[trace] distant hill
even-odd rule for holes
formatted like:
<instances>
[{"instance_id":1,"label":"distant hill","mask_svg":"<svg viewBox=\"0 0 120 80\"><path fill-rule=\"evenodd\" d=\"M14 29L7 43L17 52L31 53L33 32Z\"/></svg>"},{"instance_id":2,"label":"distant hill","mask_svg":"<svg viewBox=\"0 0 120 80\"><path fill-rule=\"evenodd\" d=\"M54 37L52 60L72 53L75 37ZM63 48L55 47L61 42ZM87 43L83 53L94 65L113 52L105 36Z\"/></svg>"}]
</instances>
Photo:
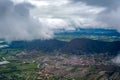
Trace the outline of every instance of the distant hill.
<instances>
[{"instance_id":1,"label":"distant hill","mask_svg":"<svg viewBox=\"0 0 120 80\"><path fill-rule=\"evenodd\" d=\"M108 29L94 28L78 28L75 30L60 30L55 32L56 36L59 35L86 35L91 36L89 35L98 36L118 36L119 38L120 34L117 30L112 29Z\"/></svg>"},{"instance_id":2,"label":"distant hill","mask_svg":"<svg viewBox=\"0 0 120 80\"><path fill-rule=\"evenodd\" d=\"M51 52L56 50L61 52L64 53L70 53L77 54L90 53L88 54L93 53L106 53L117 54L120 50L120 41L110 42L105 42L96 40L86 39L81 39L77 38L75 39L74 39L69 42L61 41L53 39L54 40L37 40L26 42L28 41L16 41L12 42L9 46L10 46L9 48L23 49L32 50L34 49L43 51L47 52Z\"/></svg>"}]
</instances>

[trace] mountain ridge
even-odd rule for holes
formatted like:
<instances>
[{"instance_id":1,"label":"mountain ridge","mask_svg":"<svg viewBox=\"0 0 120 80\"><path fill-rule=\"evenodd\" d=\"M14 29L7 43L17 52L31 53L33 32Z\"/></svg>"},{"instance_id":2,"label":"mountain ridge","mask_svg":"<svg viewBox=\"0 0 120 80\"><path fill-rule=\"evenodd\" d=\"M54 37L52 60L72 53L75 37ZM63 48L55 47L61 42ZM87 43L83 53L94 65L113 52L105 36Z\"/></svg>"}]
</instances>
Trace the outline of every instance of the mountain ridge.
<instances>
[{"instance_id":1,"label":"mountain ridge","mask_svg":"<svg viewBox=\"0 0 120 80\"><path fill-rule=\"evenodd\" d=\"M15 41L10 44L9 43L9 48L15 49L14 48L21 49L34 50L32 49L39 50L46 52L61 51L59 52L66 53L80 54L87 53L106 53L117 54L120 50L120 41L108 42L96 40L87 39L81 38L82 39L78 38L76 38L70 41L71 42L62 41L54 39L48 40L37 40L26 42L28 41Z\"/></svg>"}]
</instances>

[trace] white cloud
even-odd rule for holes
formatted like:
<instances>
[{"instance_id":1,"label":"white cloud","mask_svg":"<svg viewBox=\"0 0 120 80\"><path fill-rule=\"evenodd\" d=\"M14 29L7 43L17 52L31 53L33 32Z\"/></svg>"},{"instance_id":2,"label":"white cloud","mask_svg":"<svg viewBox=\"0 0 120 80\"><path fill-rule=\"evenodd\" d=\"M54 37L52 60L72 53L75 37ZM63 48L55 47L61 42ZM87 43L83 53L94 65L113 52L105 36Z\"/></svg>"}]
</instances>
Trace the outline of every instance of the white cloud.
<instances>
[{"instance_id":1,"label":"white cloud","mask_svg":"<svg viewBox=\"0 0 120 80\"><path fill-rule=\"evenodd\" d=\"M118 9L110 10L111 11L101 13L97 18L97 20L102 22L102 24L106 24L107 29L108 28L110 28L117 29L120 33L120 7L116 8Z\"/></svg>"},{"instance_id":2,"label":"white cloud","mask_svg":"<svg viewBox=\"0 0 120 80\"><path fill-rule=\"evenodd\" d=\"M4 38L8 41L17 40L24 40L43 39L48 39L53 37L54 35L54 30L57 29L64 29L69 30L74 29L80 27L85 27L83 28L89 27L93 28L95 27L106 28L110 28L113 26L115 27L113 28L120 30L119 23L120 18L119 15L120 12L119 7L115 10L110 10L108 13L108 7L105 6L105 3L103 7L101 3L100 2L99 6L94 5L93 6L94 2L91 3L85 2L82 0L78 1L77 3L72 2L75 0L0 0L0 37ZM97 3L96 0L95 3Z\"/></svg>"},{"instance_id":3,"label":"white cloud","mask_svg":"<svg viewBox=\"0 0 120 80\"><path fill-rule=\"evenodd\" d=\"M63 19L63 21L67 22L69 27L71 27L71 24L74 27L78 26L81 27L92 27L109 28L113 28L118 30L119 31L120 31L119 18L120 20L119 13L120 12L119 9L120 9L119 5L120 1L118 0L103 1L105 0L98 1L94 0L93 1L85 0L13 0L16 1L23 2L21 1L29 2L37 7L35 9L31 11L31 15L37 18L44 18L44 20L50 19L53 20L55 18L59 19ZM60 21L56 22L54 21L55 22L54 25ZM58 23L61 24L61 23L62 22ZM60 27L59 25L58 29ZM49 26L49 21L48 24ZM72 20L72 24L71 22ZM63 25L62 26L63 28Z\"/></svg>"},{"instance_id":4,"label":"white cloud","mask_svg":"<svg viewBox=\"0 0 120 80\"><path fill-rule=\"evenodd\" d=\"M101 26L103 25L99 23L101 22L98 22L95 20L97 15L98 14L104 10L105 10L105 8L99 7L89 6L84 3L81 2L76 4L72 4L70 0L65 0L63 1L59 0L55 1L57 0L38 0L36 1L37 5L37 8L36 8L31 11L31 15L32 15L37 18L44 18L44 19L48 25L51 25L52 24L54 29L54 27L57 27L58 29L61 28L68 28L68 26L71 27L91 27L95 26L93 27L100 25L98 26L102 25ZM50 23L49 24L50 18L52 22L53 20L54 18L54 22ZM46 5L41 5L41 1L42 1L42 3L48 4ZM58 20L62 20L62 23L59 21ZM38 6L38 4L40 5L42 6ZM63 24L66 23L65 25ZM49 18L49 22L48 20ZM56 18L57 20L55 20ZM35 4L35 1L34 2ZM63 25L60 25L61 24Z\"/></svg>"},{"instance_id":5,"label":"white cloud","mask_svg":"<svg viewBox=\"0 0 120 80\"><path fill-rule=\"evenodd\" d=\"M3 1L5 0L1 0L0 3L0 36L1 38L5 38L6 41L21 40L26 40L41 39L48 39L53 37L53 31L46 25L33 18L30 14L30 9L33 9L33 6L31 4L27 3L19 3L15 4L9 0Z\"/></svg>"},{"instance_id":6,"label":"white cloud","mask_svg":"<svg viewBox=\"0 0 120 80\"><path fill-rule=\"evenodd\" d=\"M120 54L119 54L114 58L113 57L112 62L120 66Z\"/></svg>"}]
</instances>

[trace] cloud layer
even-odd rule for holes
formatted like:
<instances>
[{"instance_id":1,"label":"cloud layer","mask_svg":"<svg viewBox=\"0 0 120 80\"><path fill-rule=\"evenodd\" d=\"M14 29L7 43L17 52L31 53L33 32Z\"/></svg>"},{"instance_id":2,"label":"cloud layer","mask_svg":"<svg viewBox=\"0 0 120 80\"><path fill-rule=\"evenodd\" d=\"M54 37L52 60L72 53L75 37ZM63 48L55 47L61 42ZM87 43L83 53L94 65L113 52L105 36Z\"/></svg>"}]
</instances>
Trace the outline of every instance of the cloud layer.
<instances>
[{"instance_id":1,"label":"cloud layer","mask_svg":"<svg viewBox=\"0 0 120 80\"><path fill-rule=\"evenodd\" d=\"M101 12L97 15L96 21L99 21L106 26L103 27L108 28L112 28L118 30L120 33L120 23L119 25L120 18L120 14L119 16L120 12L120 7L119 3L120 5L120 0L73 0L73 3L77 3L82 1L83 2L87 4L88 5L94 6L97 7L101 7L105 8L105 10Z\"/></svg>"},{"instance_id":2,"label":"cloud layer","mask_svg":"<svg viewBox=\"0 0 120 80\"><path fill-rule=\"evenodd\" d=\"M119 7L120 0L0 0L0 36L1 38L5 38L7 41L20 40L24 40L43 39L48 39L53 37L54 35L54 30L59 29L73 30L79 27L81 27L88 28L86 27L93 28L112 28L117 30L120 31L120 23L119 25L120 18L119 13L120 15L120 5Z\"/></svg>"},{"instance_id":3,"label":"cloud layer","mask_svg":"<svg viewBox=\"0 0 120 80\"><path fill-rule=\"evenodd\" d=\"M33 18L30 14L30 9L34 8L34 6L32 6L32 5L28 3L24 3L14 4L12 1L8 0L0 0L0 36L1 38L5 38L7 41L18 40L28 40L39 39L43 39L52 38L53 33L50 30L49 32L49 28L45 25L41 23L37 20Z\"/></svg>"},{"instance_id":4,"label":"cloud layer","mask_svg":"<svg viewBox=\"0 0 120 80\"><path fill-rule=\"evenodd\" d=\"M98 7L96 7L85 4L87 3L80 2L76 3L72 3L72 1L68 0L56 0L58 1L54 0L45 0L33 1L31 0L31 2L34 6L37 2L37 8L32 11L32 15L34 15L38 18L39 17L41 19L47 19L45 20L49 19L49 21L54 19L58 19L63 21L68 24L66 25L68 26L64 25L64 28L73 27L94 27L99 25L103 26L99 21L95 22L97 21L95 20L97 16L97 14L98 14L106 8ZM59 26L61 25L59 25L58 28L60 28ZM49 25L51 25L50 23ZM55 27L57 27L56 25Z\"/></svg>"}]
</instances>

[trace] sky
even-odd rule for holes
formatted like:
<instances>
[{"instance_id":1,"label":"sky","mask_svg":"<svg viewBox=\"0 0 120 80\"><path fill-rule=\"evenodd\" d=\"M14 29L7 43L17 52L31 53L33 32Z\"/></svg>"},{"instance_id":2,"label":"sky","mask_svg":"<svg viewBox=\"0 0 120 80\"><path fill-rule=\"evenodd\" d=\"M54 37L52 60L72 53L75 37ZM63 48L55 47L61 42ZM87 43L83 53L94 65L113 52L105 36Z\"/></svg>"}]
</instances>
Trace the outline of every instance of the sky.
<instances>
[{"instance_id":1,"label":"sky","mask_svg":"<svg viewBox=\"0 0 120 80\"><path fill-rule=\"evenodd\" d=\"M0 0L0 38L3 38L7 41L20 40L25 40L44 39L50 39L54 37L54 31L60 29L70 30L74 30L77 28L99 28L112 29L116 29L119 33L120 31L120 14L120 0Z\"/></svg>"}]
</instances>

